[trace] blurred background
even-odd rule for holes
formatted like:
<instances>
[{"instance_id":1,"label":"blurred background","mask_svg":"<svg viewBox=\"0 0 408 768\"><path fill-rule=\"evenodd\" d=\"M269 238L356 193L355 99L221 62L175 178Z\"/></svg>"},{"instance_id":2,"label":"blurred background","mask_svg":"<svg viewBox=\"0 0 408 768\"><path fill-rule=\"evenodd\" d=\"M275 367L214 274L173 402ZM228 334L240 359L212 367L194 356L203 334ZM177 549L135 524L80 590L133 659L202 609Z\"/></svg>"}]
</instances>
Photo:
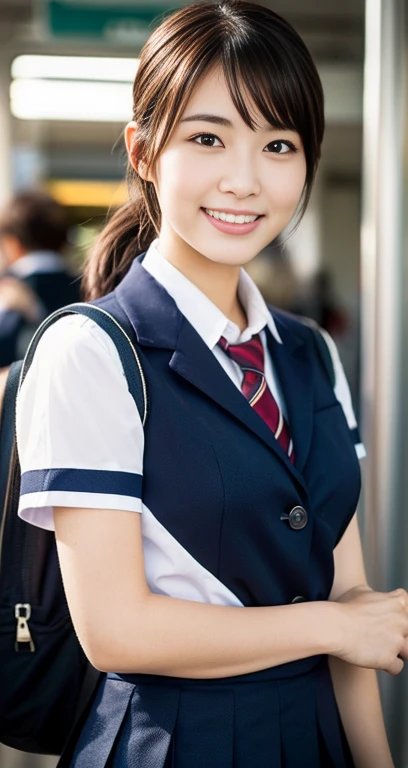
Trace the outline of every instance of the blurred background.
<instances>
[{"instance_id":1,"label":"blurred background","mask_svg":"<svg viewBox=\"0 0 408 768\"><path fill-rule=\"evenodd\" d=\"M290 21L306 42L318 66L325 92L327 127L320 170L308 212L296 234L272 244L248 268L270 303L316 318L335 338L345 367L367 449L364 492L359 512L369 578L373 587L385 590L408 585L406 478L408 409L405 395L408 378L408 321L407 222L408 152L407 148L408 0L262 0L267 5ZM184 3L164 0L0 0L0 209L15 193L36 187L46 190L67 209L68 239L65 251L72 273L79 273L84 254L109 212L126 199L125 174L126 161L122 130L131 115L131 86L136 70L138 52L161 14ZM408 678L404 672L396 681L380 676L386 720L397 768L408 767ZM5 768L52 768L55 759L20 755L0 746L0 765Z\"/></svg>"}]
</instances>

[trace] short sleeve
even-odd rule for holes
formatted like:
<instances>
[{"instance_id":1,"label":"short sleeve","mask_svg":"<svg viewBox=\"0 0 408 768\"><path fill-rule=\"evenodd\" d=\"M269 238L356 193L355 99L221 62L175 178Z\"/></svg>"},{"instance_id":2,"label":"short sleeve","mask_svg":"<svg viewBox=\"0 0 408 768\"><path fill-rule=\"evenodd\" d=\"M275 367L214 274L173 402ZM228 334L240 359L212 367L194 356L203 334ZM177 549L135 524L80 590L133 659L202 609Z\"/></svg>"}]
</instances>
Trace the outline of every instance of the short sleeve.
<instances>
[{"instance_id":1,"label":"short sleeve","mask_svg":"<svg viewBox=\"0 0 408 768\"><path fill-rule=\"evenodd\" d=\"M61 506L115 509L142 512L141 502L144 438L143 429L137 407L128 389L126 379L116 347L106 332L91 320L82 316L68 316L60 319L45 332L39 343L32 363L17 398L16 420L17 444L21 470L21 488L18 514L22 519L49 530L54 529L53 506Z\"/></svg>"},{"instance_id":2,"label":"short sleeve","mask_svg":"<svg viewBox=\"0 0 408 768\"><path fill-rule=\"evenodd\" d=\"M366 457L366 450L361 438L352 403L351 394L343 366L341 362L337 347L334 341L328 332L321 328L319 328L322 335L325 340L331 356L335 375L335 381L334 392L337 399L342 406L350 432L350 436L355 446L356 452L359 459Z\"/></svg>"}]
</instances>

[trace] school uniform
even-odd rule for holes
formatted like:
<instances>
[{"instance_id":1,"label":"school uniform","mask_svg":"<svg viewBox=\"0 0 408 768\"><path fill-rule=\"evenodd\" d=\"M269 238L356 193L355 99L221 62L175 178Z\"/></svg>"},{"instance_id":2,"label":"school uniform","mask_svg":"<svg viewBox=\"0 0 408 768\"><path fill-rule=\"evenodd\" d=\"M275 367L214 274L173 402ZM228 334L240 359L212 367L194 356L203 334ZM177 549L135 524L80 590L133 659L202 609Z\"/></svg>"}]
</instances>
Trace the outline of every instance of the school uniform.
<instances>
[{"instance_id":1,"label":"school uniform","mask_svg":"<svg viewBox=\"0 0 408 768\"><path fill-rule=\"evenodd\" d=\"M242 333L191 282L160 255L156 240L145 255L137 258L115 292L94 303L127 316L134 328L147 385L149 408L144 431L125 380L119 357L110 338L93 322L81 316L62 318L44 334L17 400L17 435L22 472L20 517L52 530L54 505L130 510L141 514L146 580L153 593L228 606L269 606L328 599L334 576L333 551L354 514L360 491L359 457L364 456L344 374L333 343L329 340L337 377L334 391L316 346L313 331L295 318L267 308L252 280L241 270L239 296L248 316L248 328ZM316 656L248 674L220 679L191 679L160 675L108 673L103 679L75 749L71 768L209 768L294 768L353 765L341 724L325 656ZM265 379L290 428L295 457L289 458L270 428L241 393L243 372L218 343L222 336L232 345L246 341L259 333L265 353Z\"/></svg>"}]
</instances>

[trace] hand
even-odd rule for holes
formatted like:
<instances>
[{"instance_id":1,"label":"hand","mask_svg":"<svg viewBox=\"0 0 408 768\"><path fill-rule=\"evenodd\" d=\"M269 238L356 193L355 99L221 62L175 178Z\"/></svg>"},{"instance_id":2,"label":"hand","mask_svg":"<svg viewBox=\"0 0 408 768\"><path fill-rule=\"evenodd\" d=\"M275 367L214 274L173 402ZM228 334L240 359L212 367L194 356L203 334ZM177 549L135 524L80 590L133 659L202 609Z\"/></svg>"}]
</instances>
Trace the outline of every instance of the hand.
<instances>
[{"instance_id":1,"label":"hand","mask_svg":"<svg viewBox=\"0 0 408 768\"><path fill-rule=\"evenodd\" d=\"M383 670L393 675L400 674L404 665L404 660L408 658L408 593L401 588L388 593L376 592L365 585L351 589L340 597L337 603L342 621L343 638L340 649L334 654L345 661L358 666Z\"/></svg>"}]
</instances>

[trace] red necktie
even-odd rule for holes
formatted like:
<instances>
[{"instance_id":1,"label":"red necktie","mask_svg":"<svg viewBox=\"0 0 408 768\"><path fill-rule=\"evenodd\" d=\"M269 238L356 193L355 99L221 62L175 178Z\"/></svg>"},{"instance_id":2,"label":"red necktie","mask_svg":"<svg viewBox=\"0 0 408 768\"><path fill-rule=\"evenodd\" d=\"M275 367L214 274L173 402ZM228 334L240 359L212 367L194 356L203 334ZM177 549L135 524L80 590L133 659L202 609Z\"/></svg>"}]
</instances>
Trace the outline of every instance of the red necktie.
<instances>
[{"instance_id":1,"label":"red necktie","mask_svg":"<svg viewBox=\"0 0 408 768\"><path fill-rule=\"evenodd\" d=\"M294 456L293 443L290 437L289 428L276 401L267 385L264 372L264 349L260 336L256 335L246 342L230 346L225 338L221 337L218 343L227 355L240 366L244 374L241 386L241 390L249 403L267 424L273 432L276 438L285 452L294 464Z\"/></svg>"}]
</instances>

